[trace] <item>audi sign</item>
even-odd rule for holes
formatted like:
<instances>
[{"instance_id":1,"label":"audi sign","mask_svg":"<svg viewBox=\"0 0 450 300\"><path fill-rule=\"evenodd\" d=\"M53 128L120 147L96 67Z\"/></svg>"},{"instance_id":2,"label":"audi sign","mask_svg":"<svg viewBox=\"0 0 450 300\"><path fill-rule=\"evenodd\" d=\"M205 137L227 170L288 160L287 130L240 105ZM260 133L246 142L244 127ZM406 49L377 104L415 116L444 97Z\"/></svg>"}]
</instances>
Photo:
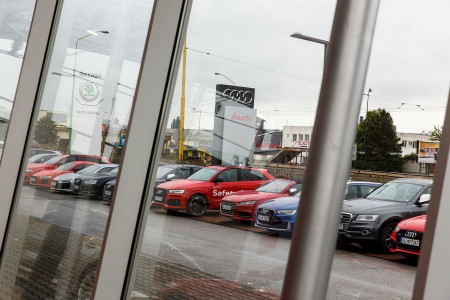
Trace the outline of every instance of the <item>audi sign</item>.
<instances>
[{"instance_id":1,"label":"audi sign","mask_svg":"<svg viewBox=\"0 0 450 300\"><path fill-rule=\"evenodd\" d=\"M220 102L230 100L244 105L250 108L254 108L255 92L254 88L243 87L239 86L229 85L218 84L216 87L216 102Z\"/></svg>"}]
</instances>

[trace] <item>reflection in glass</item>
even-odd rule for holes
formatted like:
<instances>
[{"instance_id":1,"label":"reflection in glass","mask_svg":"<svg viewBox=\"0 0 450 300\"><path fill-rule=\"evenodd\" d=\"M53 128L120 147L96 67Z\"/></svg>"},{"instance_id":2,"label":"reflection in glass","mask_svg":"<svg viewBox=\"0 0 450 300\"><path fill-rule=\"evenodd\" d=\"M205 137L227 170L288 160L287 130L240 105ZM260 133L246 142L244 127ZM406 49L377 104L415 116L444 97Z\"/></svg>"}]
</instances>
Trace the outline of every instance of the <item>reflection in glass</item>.
<instances>
[{"instance_id":1,"label":"reflection in glass","mask_svg":"<svg viewBox=\"0 0 450 300\"><path fill-rule=\"evenodd\" d=\"M24 167L25 178L15 200L15 208L9 228L0 274L0 299L88 299L91 295L110 207L96 198L73 194L74 183L82 176L117 176L117 168L110 162L119 162L121 158L135 89L152 8L152 1L123 1L105 0L99 1L71 0L62 2L61 14L57 22L55 40L49 52L48 73L44 75L36 112L37 121L32 126L30 156L44 152L53 152L56 156L45 161L34 161ZM23 1L7 1L3 20L10 23L2 27L3 41L0 48L4 50L0 57L7 56L9 61L13 59L18 60L23 53L13 40L13 49L6 47L12 42L14 29L25 19L31 20L33 6L26 8ZM66 174L53 178L54 175L70 172L73 176ZM89 164L93 167L77 173ZM2 98L12 99L11 95L4 94ZM100 167L99 163L106 172L97 172ZM33 185L45 179L45 184ZM38 176L43 173L52 175Z\"/></svg>"}]
</instances>

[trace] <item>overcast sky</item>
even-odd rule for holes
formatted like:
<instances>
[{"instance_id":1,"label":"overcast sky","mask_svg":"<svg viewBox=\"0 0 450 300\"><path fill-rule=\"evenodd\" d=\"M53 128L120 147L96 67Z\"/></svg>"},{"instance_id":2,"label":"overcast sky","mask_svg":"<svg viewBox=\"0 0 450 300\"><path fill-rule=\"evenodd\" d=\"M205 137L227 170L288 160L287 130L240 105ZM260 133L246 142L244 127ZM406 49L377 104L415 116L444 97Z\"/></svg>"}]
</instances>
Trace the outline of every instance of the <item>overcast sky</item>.
<instances>
[{"instance_id":1,"label":"overcast sky","mask_svg":"<svg viewBox=\"0 0 450 300\"><path fill-rule=\"evenodd\" d=\"M231 84L226 78L214 75L215 71L222 73L240 86L256 88L255 106L259 116L266 120L266 128L280 129L285 125L313 125L320 87L323 64L323 45L292 38L289 34L296 32L326 40L330 37L336 1L321 0L317 1L297 0L276 1L260 0L229 0L225 1L195 0L190 19L187 38L187 55L186 128L198 128L200 114L202 126L212 128L215 84ZM450 0L397 0L393 1L381 1L365 90L372 89L369 99L369 110L385 107L391 114L399 132L420 132L434 129L432 125L442 125L448 95L450 79ZM179 115L180 78L179 78L170 119ZM361 95L361 115L365 115L367 96ZM203 113L193 112L192 107Z\"/></svg>"}]
</instances>

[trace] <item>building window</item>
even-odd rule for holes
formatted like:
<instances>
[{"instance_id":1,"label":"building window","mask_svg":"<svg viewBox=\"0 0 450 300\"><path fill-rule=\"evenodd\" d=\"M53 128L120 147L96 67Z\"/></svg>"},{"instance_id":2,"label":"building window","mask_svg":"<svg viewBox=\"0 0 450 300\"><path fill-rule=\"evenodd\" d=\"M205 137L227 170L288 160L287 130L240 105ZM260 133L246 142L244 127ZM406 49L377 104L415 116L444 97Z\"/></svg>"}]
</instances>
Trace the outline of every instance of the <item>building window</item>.
<instances>
[{"instance_id":1,"label":"building window","mask_svg":"<svg viewBox=\"0 0 450 300\"><path fill-rule=\"evenodd\" d=\"M297 141L297 136L298 135L294 134L292 136L292 141Z\"/></svg>"},{"instance_id":2,"label":"building window","mask_svg":"<svg viewBox=\"0 0 450 300\"><path fill-rule=\"evenodd\" d=\"M305 141L309 141L310 139L310 135L309 134L305 134Z\"/></svg>"},{"instance_id":3,"label":"building window","mask_svg":"<svg viewBox=\"0 0 450 300\"><path fill-rule=\"evenodd\" d=\"M304 137L303 138L303 134L299 134L299 140L302 141L303 141Z\"/></svg>"},{"instance_id":4,"label":"building window","mask_svg":"<svg viewBox=\"0 0 450 300\"><path fill-rule=\"evenodd\" d=\"M402 147L407 147L407 141L403 140L402 141Z\"/></svg>"}]
</instances>

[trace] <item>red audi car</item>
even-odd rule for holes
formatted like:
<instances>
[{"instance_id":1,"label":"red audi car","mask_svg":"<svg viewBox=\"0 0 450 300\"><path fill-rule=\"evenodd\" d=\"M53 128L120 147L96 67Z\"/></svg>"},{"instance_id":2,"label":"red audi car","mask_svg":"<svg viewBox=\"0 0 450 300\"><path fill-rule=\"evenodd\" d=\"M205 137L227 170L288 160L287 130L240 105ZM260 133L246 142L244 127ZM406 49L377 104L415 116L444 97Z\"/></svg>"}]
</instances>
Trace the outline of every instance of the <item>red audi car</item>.
<instances>
[{"instance_id":1,"label":"red audi car","mask_svg":"<svg viewBox=\"0 0 450 300\"><path fill-rule=\"evenodd\" d=\"M73 154L71 155L63 155L57 156L49 160L44 163L36 164L28 164L25 174L24 181L25 184L29 184L32 175L40 171L47 170L53 170L60 166L69 162L78 161L87 161L97 163L111 163L104 157L91 155Z\"/></svg>"},{"instance_id":2,"label":"red audi car","mask_svg":"<svg viewBox=\"0 0 450 300\"><path fill-rule=\"evenodd\" d=\"M257 169L248 167L228 166L212 166L203 168L184 180L176 180L160 184L154 189L154 193L152 199L152 206L165 208L169 210L183 210L194 216L200 216L204 214L207 209L219 209L222 198L233 192L244 190L253 190L266 182L275 178L264 169Z\"/></svg>"},{"instance_id":3,"label":"red audi car","mask_svg":"<svg viewBox=\"0 0 450 300\"><path fill-rule=\"evenodd\" d=\"M242 221L251 222L255 221L255 212L258 205L268 200L292 195L301 190L302 184L298 182L284 179L276 179L266 183L254 190L239 191L223 198L220 205L220 214L229 217L236 221Z\"/></svg>"},{"instance_id":4,"label":"red audi car","mask_svg":"<svg viewBox=\"0 0 450 300\"><path fill-rule=\"evenodd\" d=\"M53 170L45 170L37 172L31 176L30 180L30 184L34 186L50 189L52 180L57 176L67 173L75 173L89 166L96 164L97 163L85 161L75 161L73 162L67 163Z\"/></svg>"},{"instance_id":5,"label":"red audi car","mask_svg":"<svg viewBox=\"0 0 450 300\"><path fill-rule=\"evenodd\" d=\"M390 250L393 252L400 253L405 256L410 257L418 257L420 254L420 250L422 239L423 234L425 227L427 216L425 215L421 215L413 218L406 219L398 223L391 235L392 242L393 246Z\"/></svg>"}]
</instances>

